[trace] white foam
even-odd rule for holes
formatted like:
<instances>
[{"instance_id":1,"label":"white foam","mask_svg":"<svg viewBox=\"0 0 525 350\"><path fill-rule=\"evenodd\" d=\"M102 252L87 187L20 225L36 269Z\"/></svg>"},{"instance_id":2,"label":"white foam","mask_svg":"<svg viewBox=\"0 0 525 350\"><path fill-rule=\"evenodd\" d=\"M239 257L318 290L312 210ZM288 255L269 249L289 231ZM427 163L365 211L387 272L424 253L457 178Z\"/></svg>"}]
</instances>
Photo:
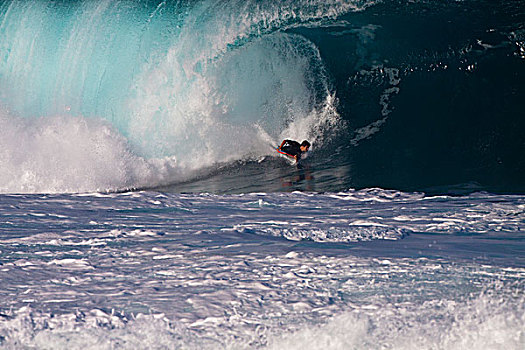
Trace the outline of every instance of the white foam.
<instances>
[{"instance_id":1,"label":"white foam","mask_svg":"<svg viewBox=\"0 0 525 350\"><path fill-rule=\"evenodd\" d=\"M5 110L0 112L0 150L0 161L2 168L0 175L0 192L20 193L31 192L71 192L116 189L140 185L144 178L152 177L152 168L146 161L131 152L124 138L112 129L107 123L95 120L81 118L59 117L32 119L24 119L7 114Z\"/></svg>"},{"instance_id":2,"label":"white foam","mask_svg":"<svg viewBox=\"0 0 525 350\"><path fill-rule=\"evenodd\" d=\"M259 38L254 38L233 50L224 50L226 46L244 36L254 19L246 18L247 23L233 24L231 28L221 21L199 22L199 28L191 23L183 27L179 41L175 42L161 62L155 61L145 65L136 81L134 96L128 104L131 116L127 132L132 143L140 146L141 152L147 155L178 155L179 164L194 168L208 166L217 162L226 162L250 155L255 158L273 153L273 149L282 138L311 139L322 138L321 127L336 127L338 118L329 89L321 58L315 45L302 37L279 32ZM200 26L210 26L214 28L205 30L206 40L201 39L203 30Z\"/></svg>"},{"instance_id":3,"label":"white foam","mask_svg":"<svg viewBox=\"0 0 525 350\"><path fill-rule=\"evenodd\" d=\"M523 349L525 333L523 327L525 316L523 300L488 294L464 301L436 300L421 304L375 305L343 311L329 318L313 324L299 315L310 312L312 307L308 302L300 301L288 305L298 317L280 317L277 322L247 319L239 315L228 318L220 316L206 316L190 323L183 321L170 321L163 313L148 315L140 314L127 316L110 311L93 309L85 313L54 315L36 312L26 307L16 310L12 316L0 315L0 340L3 349L14 349L24 347L63 349L127 349L146 348L153 349L174 348L197 349L247 349L252 348L301 350L318 349L433 349Z\"/></svg>"},{"instance_id":4,"label":"white foam","mask_svg":"<svg viewBox=\"0 0 525 350\"><path fill-rule=\"evenodd\" d=\"M367 349L371 348L384 349L495 349L521 349L525 344L525 331L523 327L525 316L523 304L516 309L510 304L502 299L482 295L476 299L462 303L447 301L435 302L406 308L390 306L370 309L366 313L357 311L340 314L324 324L300 326L296 332L274 335L269 337L269 343L266 349Z\"/></svg>"}]
</instances>

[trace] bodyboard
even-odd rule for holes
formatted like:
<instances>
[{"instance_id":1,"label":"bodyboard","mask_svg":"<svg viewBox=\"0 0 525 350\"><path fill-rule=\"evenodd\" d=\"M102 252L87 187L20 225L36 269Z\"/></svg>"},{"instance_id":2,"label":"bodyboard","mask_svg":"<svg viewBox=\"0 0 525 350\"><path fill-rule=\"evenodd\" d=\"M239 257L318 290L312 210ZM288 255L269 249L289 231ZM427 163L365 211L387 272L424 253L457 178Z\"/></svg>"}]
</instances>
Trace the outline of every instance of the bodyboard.
<instances>
[{"instance_id":1,"label":"bodyboard","mask_svg":"<svg viewBox=\"0 0 525 350\"><path fill-rule=\"evenodd\" d=\"M294 156L283 151L281 149L282 143L281 146L277 147L276 150L279 154L281 157L286 159L293 164L297 162L297 160Z\"/></svg>"}]
</instances>

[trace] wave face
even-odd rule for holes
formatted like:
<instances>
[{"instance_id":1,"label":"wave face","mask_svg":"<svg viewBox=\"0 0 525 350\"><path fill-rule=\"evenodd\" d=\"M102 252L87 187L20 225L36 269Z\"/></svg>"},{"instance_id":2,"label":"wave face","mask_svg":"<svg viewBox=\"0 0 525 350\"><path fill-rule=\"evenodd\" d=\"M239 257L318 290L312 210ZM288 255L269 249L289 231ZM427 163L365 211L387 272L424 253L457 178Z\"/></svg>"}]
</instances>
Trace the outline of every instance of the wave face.
<instances>
[{"instance_id":1,"label":"wave face","mask_svg":"<svg viewBox=\"0 0 525 350\"><path fill-rule=\"evenodd\" d=\"M471 1L455 2L429 1L212 1L105 1L2 1L0 5L0 154L0 192L84 192L167 186L176 191L218 192L273 191L293 189L334 190L375 186L440 192L452 190L458 183L461 190L523 191L525 165L522 108L525 48L524 16L518 1ZM296 170L273 158L273 148L282 138L309 139L314 145L306 169ZM464 13L472 13L473 20L465 24Z\"/></svg>"}]
</instances>

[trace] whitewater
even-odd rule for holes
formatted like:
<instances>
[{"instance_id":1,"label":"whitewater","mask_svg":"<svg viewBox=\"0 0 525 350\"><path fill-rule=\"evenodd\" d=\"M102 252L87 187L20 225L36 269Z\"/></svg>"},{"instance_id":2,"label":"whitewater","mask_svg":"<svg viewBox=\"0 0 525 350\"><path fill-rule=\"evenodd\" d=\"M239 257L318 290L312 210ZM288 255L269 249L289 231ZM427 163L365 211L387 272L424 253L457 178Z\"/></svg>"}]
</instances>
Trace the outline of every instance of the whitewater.
<instances>
[{"instance_id":1,"label":"whitewater","mask_svg":"<svg viewBox=\"0 0 525 350\"><path fill-rule=\"evenodd\" d=\"M0 334L3 348L73 349L152 348L238 348L314 349L381 348L413 349L430 348L459 349L469 346L486 349L519 348L523 345L524 300L523 287L524 276L523 226L525 199L521 196L474 195L462 198L432 197L377 189L326 194L290 193L225 195L134 192L120 194L36 195L3 195L0 211L3 220L0 244L2 257L0 295L2 307Z\"/></svg>"},{"instance_id":2,"label":"whitewater","mask_svg":"<svg viewBox=\"0 0 525 350\"><path fill-rule=\"evenodd\" d=\"M525 92L525 11L521 1L354 0L344 1L159 1L34 1L0 0L0 349L523 349L525 345L525 149L523 103ZM277 156L275 149L283 138L311 141L312 149L298 167Z\"/></svg>"}]
</instances>

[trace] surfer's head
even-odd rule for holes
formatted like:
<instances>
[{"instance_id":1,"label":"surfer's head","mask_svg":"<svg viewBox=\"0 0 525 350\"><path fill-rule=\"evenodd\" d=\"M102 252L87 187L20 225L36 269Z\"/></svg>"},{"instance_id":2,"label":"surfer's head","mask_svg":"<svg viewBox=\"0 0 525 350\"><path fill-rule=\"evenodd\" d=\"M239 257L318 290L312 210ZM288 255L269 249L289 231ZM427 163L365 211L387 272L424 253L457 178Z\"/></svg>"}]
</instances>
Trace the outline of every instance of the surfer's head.
<instances>
[{"instance_id":1,"label":"surfer's head","mask_svg":"<svg viewBox=\"0 0 525 350\"><path fill-rule=\"evenodd\" d=\"M300 148L302 152L306 152L308 151L310 147L310 143L306 140L305 140L301 143Z\"/></svg>"}]
</instances>

